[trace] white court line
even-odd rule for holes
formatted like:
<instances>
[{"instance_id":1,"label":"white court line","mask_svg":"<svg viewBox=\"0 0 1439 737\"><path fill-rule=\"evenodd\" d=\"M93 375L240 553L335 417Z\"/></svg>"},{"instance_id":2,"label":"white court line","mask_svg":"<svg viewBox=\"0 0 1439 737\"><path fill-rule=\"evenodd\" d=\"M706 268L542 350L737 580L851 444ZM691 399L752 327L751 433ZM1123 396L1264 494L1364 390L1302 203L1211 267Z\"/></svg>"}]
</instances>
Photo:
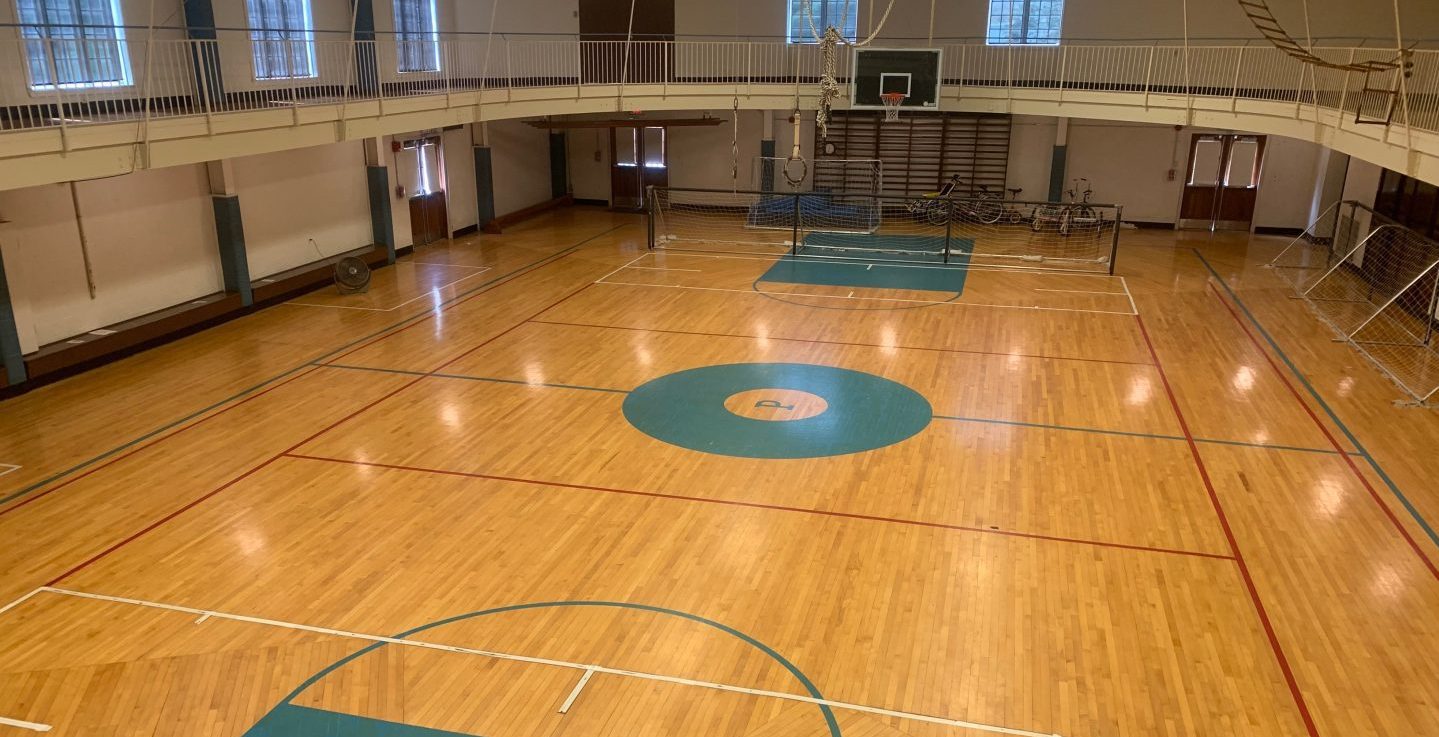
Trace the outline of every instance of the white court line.
<instances>
[{"instance_id":1,"label":"white court line","mask_svg":"<svg viewBox=\"0 0 1439 737\"><path fill-rule=\"evenodd\" d=\"M598 283L611 276L622 271L643 258L653 255L651 252L646 251L618 268L600 277L595 283Z\"/></svg>"},{"instance_id":2,"label":"white court line","mask_svg":"<svg viewBox=\"0 0 1439 737\"><path fill-rule=\"evenodd\" d=\"M1050 292L1073 293L1099 295L1124 296L1124 292L1093 291L1085 290L1055 289L1041 288L1032 288L1033 291Z\"/></svg>"},{"instance_id":3,"label":"white court line","mask_svg":"<svg viewBox=\"0 0 1439 737\"><path fill-rule=\"evenodd\" d=\"M44 587L40 587L22 596L16 600L11 602L0 608L0 615L22 604L31 598L44 591Z\"/></svg>"},{"instance_id":4,"label":"white court line","mask_svg":"<svg viewBox=\"0 0 1439 737\"><path fill-rule=\"evenodd\" d=\"M0 477L21 469L22 466L14 464L0 463Z\"/></svg>"},{"instance_id":5,"label":"white court line","mask_svg":"<svg viewBox=\"0 0 1439 737\"><path fill-rule=\"evenodd\" d=\"M1122 277L1105 273L1094 273L1054 268L976 264L972 262L963 267L969 271L1023 272L1045 275L1114 279ZM791 256L788 251L764 256L751 256L735 254L723 254L705 253L681 249L657 248L655 252L664 251L672 258L688 257L770 261ZM887 267L904 268L951 269L955 266L913 264L885 261L870 262L855 258L805 254L807 258L837 263L880 265Z\"/></svg>"},{"instance_id":6,"label":"white court line","mask_svg":"<svg viewBox=\"0 0 1439 737\"><path fill-rule=\"evenodd\" d=\"M1027 310L1067 312L1115 315L1130 315L1134 313L1097 310L1035 306L925 300L885 297L864 297L764 291L711 287L700 287L677 285L602 281L594 282L598 284L644 287L652 287L709 291L716 291L767 296L783 296L862 301L896 302L959 307L982 307Z\"/></svg>"},{"instance_id":7,"label":"white court line","mask_svg":"<svg viewBox=\"0 0 1439 737\"><path fill-rule=\"evenodd\" d=\"M699 269L686 269L680 268L658 267L634 266L628 266L627 269L638 269L664 271L678 271L699 273L703 271Z\"/></svg>"},{"instance_id":8,"label":"white court line","mask_svg":"<svg viewBox=\"0 0 1439 737\"><path fill-rule=\"evenodd\" d=\"M132 605L255 624L388 644L479 656L504 660L630 677L639 679L805 703L898 718L1022 737L1060 737L1056 735L942 717L913 713L779 692L581 663L535 657L406 639L358 633L169 604L48 587L42 587L36 590L67 596Z\"/></svg>"},{"instance_id":9,"label":"white court line","mask_svg":"<svg viewBox=\"0 0 1439 737\"><path fill-rule=\"evenodd\" d=\"M48 732L53 728L49 725L0 717L0 726L8 726L21 728L37 732Z\"/></svg>"},{"instance_id":10,"label":"white court line","mask_svg":"<svg viewBox=\"0 0 1439 737\"><path fill-rule=\"evenodd\" d=\"M492 268L488 266L477 266L460 264L437 262L409 261L400 261L396 263L406 263L414 265L426 265L450 267L483 270L488 270Z\"/></svg>"},{"instance_id":11,"label":"white court line","mask_svg":"<svg viewBox=\"0 0 1439 737\"><path fill-rule=\"evenodd\" d=\"M1124 288L1125 293L1128 297L1131 307L1132 312L1136 317L1139 314L1137 308L1133 295L1127 284L1127 279L1123 276L1119 276L1121 284Z\"/></svg>"},{"instance_id":12,"label":"white court line","mask_svg":"<svg viewBox=\"0 0 1439 737\"><path fill-rule=\"evenodd\" d=\"M461 282L478 276L493 267L465 267L463 268L480 269L473 273L427 291L420 295L400 303L390 308L374 308L345 305L322 304L293 301L282 303L289 305L365 311L388 312L397 310L415 301L431 297L433 293L441 291Z\"/></svg>"},{"instance_id":13,"label":"white court line","mask_svg":"<svg viewBox=\"0 0 1439 737\"><path fill-rule=\"evenodd\" d=\"M580 694L584 687L595 673L595 669L586 669L577 683L559 709L558 713L563 714L567 713Z\"/></svg>"}]
</instances>

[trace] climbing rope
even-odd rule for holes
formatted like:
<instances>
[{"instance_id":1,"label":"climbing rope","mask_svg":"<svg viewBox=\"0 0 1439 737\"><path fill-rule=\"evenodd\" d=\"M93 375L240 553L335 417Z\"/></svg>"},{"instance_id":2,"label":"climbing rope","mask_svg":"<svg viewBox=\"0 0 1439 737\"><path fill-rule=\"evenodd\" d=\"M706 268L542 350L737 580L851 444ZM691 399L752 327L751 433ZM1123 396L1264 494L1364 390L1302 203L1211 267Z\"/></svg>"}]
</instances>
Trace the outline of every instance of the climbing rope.
<instances>
[{"instance_id":1,"label":"climbing rope","mask_svg":"<svg viewBox=\"0 0 1439 737\"><path fill-rule=\"evenodd\" d=\"M822 34L815 25L812 0L802 0L802 9L812 36L819 44L822 62L819 99L817 108L816 125L821 139L827 139L827 128L833 103L841 94L841 88L837 79L838 61L838 50L841 45L866 46L872 42L886 23L896 1L890 1L878 24L863 41L847 42L840 29L848 26L849 2L844 3L839 26L829 25ZM933 31L933 19L931 18L931 38Z\"/></svg>"},{"instance_id":2,"label":"climbing rope","mask_svg":"<svg viewBox=\"0 0 1439 737\"><path fill-rule=\"evenodd\" d=\"M738 95L733 98L732 123L732 191L737 191L738 167L738 126L739 106Z\"/></svg>"}]
</instances>

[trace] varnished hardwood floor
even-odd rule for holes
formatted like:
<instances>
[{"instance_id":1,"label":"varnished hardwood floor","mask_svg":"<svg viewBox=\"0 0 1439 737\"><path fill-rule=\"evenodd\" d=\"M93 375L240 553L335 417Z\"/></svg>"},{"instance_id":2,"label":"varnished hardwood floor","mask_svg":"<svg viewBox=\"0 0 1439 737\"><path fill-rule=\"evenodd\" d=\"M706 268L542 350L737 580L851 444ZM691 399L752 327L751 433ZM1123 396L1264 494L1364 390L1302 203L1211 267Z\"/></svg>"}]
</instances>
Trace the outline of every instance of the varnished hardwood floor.
<instances>
[{"instance_id":1,"label":"varnished hardwood floor","mask_svg":"<svg viewBox=\"0 0 1439 737\"><path fill-rule=\"evenodd\" d=\"M973 269L960 296L908 289L856 289L759 281L770 260L645 252L641 219L575 207L498 235L422 249L356 298L314 294L0 404L0 461L21 468L0 477L0 604L21 600L0 614L0 718L53 726L55 735L298 736L281 718L357 719L389 736L418 726L465 735L847 735L857 737L1008 734L1340 737L1439 734L1439 555L1430 523L1439 520L1439 420L1431 410L1396 407L1397 389L1323 329L1262 265L1282 239L1126 231L1116 278ZM913 437L866 452L791 458L742 457L687 449L637 430L626 406L635 389L694 369L748 364L823 365L886 378L919 392L934 415ZM0 721L0 736L35 733Z\"/></svg>"}]
</instances>

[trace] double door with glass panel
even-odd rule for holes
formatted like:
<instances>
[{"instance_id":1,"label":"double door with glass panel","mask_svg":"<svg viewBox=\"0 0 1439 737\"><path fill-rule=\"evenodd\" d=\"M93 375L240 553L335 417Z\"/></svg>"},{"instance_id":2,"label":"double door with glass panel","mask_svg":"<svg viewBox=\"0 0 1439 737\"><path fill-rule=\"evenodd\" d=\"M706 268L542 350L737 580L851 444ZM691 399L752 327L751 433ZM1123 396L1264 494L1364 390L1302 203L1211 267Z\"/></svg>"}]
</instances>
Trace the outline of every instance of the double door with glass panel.
<instances>
[{"instance_id":1,"label":"double door with glass panel","mask_svg":"<svg viewBox=\"0 0 1439 737\"><path fill-rule=\"evenodd\" d=\"M1266 137L1228 134L1196 134L1192 140L1189 154L1188 171L1181 206L1179 227L1187 229L1228 230L1249 230L1253 220Z\"/></svg>"}]
</instances>

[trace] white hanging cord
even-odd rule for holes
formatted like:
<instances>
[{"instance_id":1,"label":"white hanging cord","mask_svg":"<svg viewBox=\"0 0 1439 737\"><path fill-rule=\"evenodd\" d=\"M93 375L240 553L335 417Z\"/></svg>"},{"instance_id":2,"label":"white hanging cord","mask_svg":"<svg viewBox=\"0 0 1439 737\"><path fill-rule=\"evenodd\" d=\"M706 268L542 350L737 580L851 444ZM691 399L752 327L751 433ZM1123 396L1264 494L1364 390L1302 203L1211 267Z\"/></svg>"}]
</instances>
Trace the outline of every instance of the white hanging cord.
<instances>
[{"instance_id":1,"label":"white hanging cord","mask_svg":"<svg viewBox=\"0 0 1439 737\"><path fill-rule=\"evenodd\" d=\"M622 71L616 110L624 110L624 91L627 80L628 66L630 56L630 52L633 41L633 23L636 4L636 0L631 0L627 30L624 57L624 65Z\"/></svg>"},{"instance_id":2,"label":"white hanging cord","mask_svg":"<svg viewBox=\"0 0 1439 737\"><path fill-rule=\"evenodd\" d=\"M929 29L927 45L932 47L933 45L935 20L936 0L931 0L930 16L929 21Z\"/></svg>"},{"instance_id":3,"label":"white hanging cord","mask_svg":"<svg viewBox=\"0 0 1439 737\"><path fill-rule=\"evenodd\" d=\"M477 95L476 122L481 122L484 100L484 96L488 81L488 68L491 55L497 10L500 0L492 0L492 5L487 36L485 54L482 66L482 72L480 80L480 89Z\"/></svg>"}]
</instances>

